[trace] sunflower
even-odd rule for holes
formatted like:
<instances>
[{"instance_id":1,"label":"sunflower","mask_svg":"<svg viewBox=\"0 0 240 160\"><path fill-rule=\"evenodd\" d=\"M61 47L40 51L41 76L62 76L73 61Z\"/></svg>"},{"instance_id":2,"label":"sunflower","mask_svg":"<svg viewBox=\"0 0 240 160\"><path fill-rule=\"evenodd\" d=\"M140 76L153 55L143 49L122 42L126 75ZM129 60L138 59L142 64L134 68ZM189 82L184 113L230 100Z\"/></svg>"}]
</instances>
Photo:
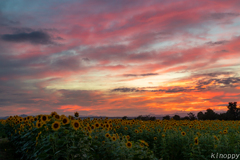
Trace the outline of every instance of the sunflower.
<instances>
[{"instance_id":1,"label":"sunflower","mask_svg":"<svg viewBox=\"0 0 240 160\"><path fill-rule=\"evenodd\" d=\"M100 126L101 125L97 122L94 124L95 128L99 128Z\"/></svg>"},{"instance_id":2,"label":"sunflower","mask_svg":"<svg viewBox=\"0 0 240 160\"><path fill-rule=\"evenodd\" d=\"M140 132L136 129L135 128L135 133L139 133Z\"/></svg>"},{"instance_id":3,"label":"sunflower","mask_svg":"<svg viewBox=\"0 0 240 160\"><path fill-rule=\"evenodd\" d=\"M55 114L54 117L55 119L60 120L62 118L57 114Z\"/></svg>"},{"instance_id":4,"label":"sunflower","mask_svg":"<svg viewBox=\"0 0 240 160\"><path fill-rule=\"evenodd\" d=\"M31 122L35 121L34 120L34 118L32 117L28 120Z\"/></svg>"},{"instance_id":5,"label":"sunflower","mask_svg":"<svg viewBox=\"0 0 240 160\"><path fill-rule=\"evenodd\" d=\"M106 138L110 138L111 137L109 133L106 133L105 136Z\"/></svg>"},{"instance_id":6,"label":"sunflower","mask_svg":"<svg viewBox=\"0 0 240 160\"><path fill-rule=\"evenodd\" d=\"M91 127L89 126L87 126L87 130L91 130Z\"/></svg>"},{"instance_id":7,"label":"sunflower","mask_svg":"<svg viewBox=\"0 0 240 160\"><path fill-rule=\"evenodd\" d=\"M75 121L72 123L72 127L76 130L78 130L80 128L80 124L79 121L75 120L77 121Z\"/></svg>"},{"instance_id":8,"label":"sunflower","mask_svg":"<svg viewBox=\"0 0 240 160\"><path fill-rule=\"evenodd\" d=\"M132 143L129 141L127 141L126 146L128 148L132 148Z\"/></svg>"},{"instance_id":9,"label":"sunflower","mask_svg":"<svg viewBox=\"0 0 240 160\"><path fill-rule=\"evenodd\" d=\"M45 122L48 120L48 116L44 115L42 115L41 118L42 121Z\"/></svg>"},{"instance_id":10,"label":"sunflower","mask_svg":"<svg viewBox=\"0 0 240 160\"><path fill-rule=\"evenodd\" d=\"M181 132L181 135L184 136L186 135L186 132L182 131L184 132Z\"/></svg>"},{"instance_id":11,"label":"sunflower","mask_svg":"<svg viewBox=\"0 0 240 160\"><path fill-rule=\"evenodd\" d=\"M92 133L92 129L90 128L88 128L88 132L91 133Z\"/></svg>"},{"instance_id":12,"label":"sunflower","mask_svg":"<svg viewBox=\"0 0 240 160\"><path fill-rule=\"evenodd\" d=\"M129 141L130 137L128 134L126 137Z\"/></svg>"},{"instance_id":13,"label":"sunflower","mask_svg":"<svg viewBox=\"0 0 240 160\"><path fill-rule=\"evenodd\" d=\"M154 140L157 140L157 137L154 137Z\"/></svg>"},{"instance_id":14,"label":"sunflower","mask_svg":"<svg viewBox=\"0 0 240 160\"><path fill-rule=\"evenodd\" d=\"M94 124L93 126L92 124L91 129L94 130L95 128Z\"/></svg>"},{"instance_id":15,"label":"sunflower","mask_svg":"<svg viewBox=\"0 0 240 160\"><path fill-rule=\"evenodd\" d=\"M57 114L58 113L54 111L53 113L52 111L50 115L53 117L55 117L53 116Z\"/></svg>"},{"instance_id":16,"label":"sunflower","mask_svg":"<svg viewBox=\"0 0 240 160\"><path fill-rule=\"evenodd\" d=\"M222 132L225 134L229 133L228 132L226 129Z\"/></svg>"},{"instance_id":17,"label":"sunflower","mask_svg":"<svg viewBox=\"0 0 240 160\"><path fill-rule=\"evenodd\" d=\"M128 130L128 128L126 127L123 129Z\"/></svg>"},{"instance_id":18,"label":"sunflower","mask_svg":"<svg viewBox=\"0 0 240 160\"><path fill-rule=\"evenodd\" d=\"M62 124L64 125L69 124L70 121L69 120L67 117L63 117L62 120Z\"/></svg>"},{"instance_id":19,"label":"sunflower","mask_svg":"<svg viewBox=\"0 0 240 160\"><path fill-rule=\"evenodd\" d=\"M197 136L194 140L194 144L197 145L198 145L199 141Z\"/></svg>"},{"instance_id":20,"label":"sunflower","mask_svg":"<svg viewBox=\"0 0 240 160\"><path fill-rule=\"evenodd\" d=\"M74 117L70 115L67 117L71 120L74 120Z\"/></svg>"},{"instance_id":21,"label":"sunflower","mask_svg":"<svg viewBox=\"0 0 240 160\"><path fill-rule=\"evenodd\" d=\"M219 141L217 140L219 140L217 136L214 135L215 140Z\"/></svg>"},{"instance_id":22,"label":"sunflower","mask_svg":"<svg viewBox=\"0 0 240 160\"><path fill-rule=\"evenodd\" d=\"M163 139L165 136L163 133L162 135Z\"/></svg>"},{"instance_id":23,"label":"sunflower","mask_svg":"<svg viewBox=\"0 0 240 160\"><path fill-rule=\"evenodd\" d=\"M140 147L144 147L145 146L141 143L140 142Z\"/></svg>"},{"instance_id":24,"label":"sunflower","mask_svg":"<svg viewBox=\"0 0 240 160\"><path fill-rule=\"evenodd\" d=\"M56 121L52 124L52 128L55 132L56 131L60 129L60 122Z\"/></svg>"},{"instance_id":25,"label":"sunflower","mask_svg":"<svg viewBox=\"0 0 240 160\"><path fill-rule=\"evenodd\" d=\"M105 141L102 141L102 144L105 144Z\"/></svg>"},{"instance_id":26,"label":"sunflower","mask_svg":"<svg viewBox=\"0 0 240 160\"><path fill-rule=\"evenodd\" d=\"M114 136L111 137L112 141L116 141L117 138Z\"/></svg>"},{"instance_id":27,"label":"sunflower","mask_svg":"<svg viewBox=\"0 0 240 160\"><path fill-rule=\"evenodd\" d=\"M42 126L42 123L39 121L36 122L36 127L39 128L43 127Z\"/></svg>"},{"instance_id":28,"label":"sunflower","mask_svg":"<svg viewBox=\"0 0 240 160\"><path fill-rule=\"evenodd\" d=\"M110 128L110 125L109 124L105 124L106 129L107 128Z\"/></svg>"},{"instance_id":29,"label":"sunflower","mask_svg":"<svg viewBox=\"0 0 240 160\"><path fill-rule=\"evenodd\" d=\"M147 142L144 141L144 144L147 146L149 146Z\"/></svg>"},{"instance_id":30,"label":"sunflower","mask_svg":"<svg viewBox=\"0 0 240 160\"><path fill-rule=\"evenodd\" d=\"M79 117L79 113L77 112L75 112L74 115L75 117Z\"/></svg>"}]
</instances>

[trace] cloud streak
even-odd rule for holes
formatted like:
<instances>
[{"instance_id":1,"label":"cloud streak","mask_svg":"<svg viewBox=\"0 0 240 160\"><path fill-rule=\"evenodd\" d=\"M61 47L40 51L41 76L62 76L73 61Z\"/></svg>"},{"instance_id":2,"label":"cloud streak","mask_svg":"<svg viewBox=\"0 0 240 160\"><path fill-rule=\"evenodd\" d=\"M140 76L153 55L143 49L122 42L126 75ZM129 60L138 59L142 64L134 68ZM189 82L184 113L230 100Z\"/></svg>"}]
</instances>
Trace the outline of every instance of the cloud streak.
<instances>
[{"instance_id":1,"label":"cloud streak","mask_svg":"<svg viewBox=\"0 0 240 160\"><path fill-rule=\"evenodd\" d=\"M47 34L47 33L39 31L32 31L34 32L26 33L25 32L14 34L5 34L1 36L1 39L5 41L14 42L29 42L33 44L45 44L43 45L49 44L53 44L53 43L51 39L50 35Z\"/></svg>"}]
</instances>

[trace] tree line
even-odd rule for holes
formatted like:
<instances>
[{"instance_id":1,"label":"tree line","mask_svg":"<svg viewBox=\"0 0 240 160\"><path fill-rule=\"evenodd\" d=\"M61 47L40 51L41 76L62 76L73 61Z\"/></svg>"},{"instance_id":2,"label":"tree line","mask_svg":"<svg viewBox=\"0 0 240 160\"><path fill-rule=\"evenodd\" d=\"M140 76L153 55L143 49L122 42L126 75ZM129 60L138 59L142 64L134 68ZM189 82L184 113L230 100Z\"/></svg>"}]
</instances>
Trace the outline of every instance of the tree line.
<instances>
[{"instance_id":1,"label":"tree line","mask_svg":"<svg viewBox=\"0 0 240 160\"><path fill-rule=\"evenodd\" d=\"M218 114L211 109L207 109L205 113L201 112L197 112L199 113L196 115L195 114L191 112L187 114L189 116L181 117L179 115L175 115L172 117L172 119L177 120L213 120L240 120L240 105L238 108L237 106L237 102L229 102L229 105L226 107L228 108L227 112ZM145 121L146 120L156 120L156 117L148 115L146 116L139 115L141 116L139 116L133 119L141 120ZM167 115L163 117L163 120L170 120L171 118L169 115ZM127 116L125 116L121 118L124 119L128 119Z\"/></svg>"}]
</instances>

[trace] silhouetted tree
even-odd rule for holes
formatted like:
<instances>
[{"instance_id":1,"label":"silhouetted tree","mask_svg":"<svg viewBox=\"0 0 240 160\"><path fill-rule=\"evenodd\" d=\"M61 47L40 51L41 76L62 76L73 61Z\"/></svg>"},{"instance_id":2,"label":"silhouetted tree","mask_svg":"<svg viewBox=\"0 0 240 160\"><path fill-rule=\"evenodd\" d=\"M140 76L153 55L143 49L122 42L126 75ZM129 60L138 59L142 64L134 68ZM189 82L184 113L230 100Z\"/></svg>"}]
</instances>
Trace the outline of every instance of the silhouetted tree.
<instances>
[{"instance_id":1,"label":"silhouetted tree","mask_svg":"<svg viewBox=\"0 0 240 160\"><path fill-rule=\"evenodd\" d=\"M204 120L205 117L204 116L203 112L199 111L201 112L198 112L197 116L198 120Z\"/></svg>"},{"instance_id":2,"label":"silhouetted tree","mask_svg":"<svg viewBox=\"0 0 240 160\"><path fill-rule=\"evenodd\" d=\"M171 116L167 115L163 117L163 120L170 120L170 117Z\"/></svg>"},{"instance_id":3,"label":"silhouetted tree","mask_svg":"<svg viewBox=\"0 0 240 160\"><path fill-rule=\"evenodd\" d=\"M237 102L231 103L233 102L229 102L229 105L227 106L228 110L228 114L232 117L229 119L234 120L239 120L240 118L240 108L237 108Z\"/></svg>"},{"instance_id":4,"label":"silhouetted tree","mask_svg":"<svg viewBox=\"0 0 240 160\"><path fill-rule=\"evenodd\" d=\"M127 116L122 117L123 120L126 120L127 118Z\"/></svg>"},{"instance_id":5,"label":"silhouetted tree","mask_svg":"<svg viewBox=\"0 0 240 160\"><path fill-rule=\"evenodd\" d=\"M198 120L213 120L217 119L222 120L240 120L240 105L238 108L237 106L237 102L229 102L229 105L227 107L228 109L226 113L219 113L221 114L216 113L211 109L210 108L206 110L206 111L203 115L203 112L200 112L197 114Z\"/></svg>"},{"instance_id":6,"label":"silhouetted tree","mask_svg":"<svg viewBox=\"0 0 240 160\"><path fill-rule=\"evenodd\" d=\"M188 112L188 116L190 120L195 120L196 118L194 113L190 112L189 114Z\"/></svg>"},{"instance_id":7,"label":"silhouetted tree","mask_svg":"<svg viewBox=\"0 0 240 160\"><path fill-rule=\"evenodd\" d=\"M186 116L182 118L180 119L182 120L189 120L191 119L187 116Z\"/></svg>"},{"instance_id":8,"label":"silhouetted tree","mask_svg":"<svg viewBox=\"0 0 240 160\"><path fill-rule=\"evenodd\" d=\"M173 118L175 120L180 120L181 119L179 115L174 115Z\"/></svg>"},{"instance_id":9,"label":"silhouetted tree","mask_svg":"<svg viewBox=\"0 0 240 160\"><path fill-rule=\"evenodd\" d=\"M149 115L143 116L141 115L136 118L135 119L146 121L149 120L154 120L152 121L156 120L156 117L152 117Z\"/></svg>"},{"instance_id":10,"label":"silhouetted tree","mask_svg":"<svg viewBox=\"0 0 240 160\"><path fill-rule=\"evenodd\" d=\"M153 116L148 119L154 121L156 120L156 117L153 117Z\"/></svg>"},{"instance_id":11,"label":"silhouetted tree","mask_svg":"<svg viewBox=\"0 0 240 160\"><path fill-rule=\"evenodd\" d=\"M217 115L217 119L220 120L227 120L227 114L225 113L221 113Z\"/></svg>"},{"instance_id":12,"label":"silhouetted tree","mask_svg":"<svg viewBox=\"0 0 240 160\"><path fill-rule=\"evenodd\" d=\"M139 115L139 116L134 119L141 120L142 120L142 115Z\"/></svg>"},{"instance_id":13,"label":"silhouetted tree","mask_svg":"<svg viewBox=\"0 0 240 160\"><path fill-rule=\"evenodd\" d=\"M217 115L213 110L209 108L210 109L207 109L204 115L205 119L208 120L213 120L217 119Z\"/></svg>"}]
</instances>

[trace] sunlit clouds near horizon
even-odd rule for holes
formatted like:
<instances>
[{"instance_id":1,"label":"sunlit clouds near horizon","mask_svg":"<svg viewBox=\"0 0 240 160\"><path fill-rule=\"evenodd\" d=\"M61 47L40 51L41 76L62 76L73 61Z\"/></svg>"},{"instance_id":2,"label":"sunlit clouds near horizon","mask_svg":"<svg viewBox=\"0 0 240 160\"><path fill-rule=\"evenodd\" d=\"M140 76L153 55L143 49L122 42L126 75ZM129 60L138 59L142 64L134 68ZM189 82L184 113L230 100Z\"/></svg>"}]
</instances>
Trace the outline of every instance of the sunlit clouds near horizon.
<instances>
[{"instance_id":1,"label":"sunlit clouds near horizon","mask_svg":"<svg viewBox=\"0 0 240 160\"><path fill-rule=\"evenodd\" d=\"M27 115L48 114L54 111L60 114L72 114L77 110L80 115L111 116L134 116L151 114L162 115L180 113L205 111L210 108L217 112L225 112L229 102L240 102L240 1L234 0L200 0L196 1L186 0L168 0L128 1L92 0L26 1L7 0L9 1L0 1L0 116L27 114Z\"/></svg>"}]
</instances>

